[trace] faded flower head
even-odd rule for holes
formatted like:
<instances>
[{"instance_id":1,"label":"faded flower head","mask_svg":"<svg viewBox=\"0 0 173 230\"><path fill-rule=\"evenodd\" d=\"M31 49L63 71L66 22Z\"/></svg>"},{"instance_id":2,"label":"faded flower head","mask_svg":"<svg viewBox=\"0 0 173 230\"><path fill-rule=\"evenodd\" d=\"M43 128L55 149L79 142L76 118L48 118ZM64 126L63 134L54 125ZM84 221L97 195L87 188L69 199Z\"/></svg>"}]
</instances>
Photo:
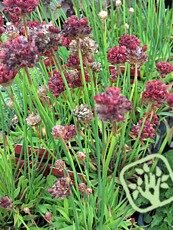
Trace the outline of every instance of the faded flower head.
<instances>
[{"instance_id":1,"label":"faded flower head","mask_svg":"<svg viewBox=\"0 0 173 230\"><path fill-rule=\"evenodd\" d=\"M109 49L107 57L109 62L114 65L117 64L121 64L126 62L127 61L127 57L126 48L125 46L116 46L114 47L110 49Z\"/></svg>"},{"instance_id":2,"label":"faded flower head","mask_svg":"<svg viewBox=\"0 0 173 230\"><path fill-rule=\"evenodd\" d=\"M168 62L158 62L156 65L157 72L158 71L161 75L161 77L164 77L168 74L172 72L173 72L173 65L172 65Z\"/></svg>"},{"instance_id":3,"label":"faded flower head","mask_svg":"<svg viewBox=\"0 0 173 230\"><path fill-rule=\"evenodd\" d=\"M39 115L37 114L31 113L26 119L27 124L30 126L36 126L40 124L41 123L41 119Z\"/></svg>"},{"instance_id":4,"label":"faded flower head","mask_svg":"<svg viewBox=\"0 0 173 230\"><path fill-rule=\"evenodd\" d=\"M42 85L41 87L40 85L37 91L39 97L44 97L42 98L47 97L48 89L49 88L45 85Z\"/></svg>"},{"instance_id":5,"label":"faded flower head","mask_svg":"<svg viewBox=\"0 0 173 230\"><path fill-rule=\"evenodd\" d=\"M106 20L108 16L108 12L106 11L100 11L98 15L101 20Z\"/></svg>"},{"instance_id":6,"label":"faded flower head","mask_svg":"<svg viewBox=\"0 0 173 230\"><path fill-rule=\"evenodd\" d=\"M129 13L133 14L134 12L134 8L130 7L129 9Z\"/></svg>"},{"instance_id":7,"label":"faded flower head","mask_svg":"<svg viewBox=\"0 0 173 230\"><path fill-rule=\"evenodd\" d=\"M102 66L100 62L91 62L89 65L92 70L92 71L97 73L101 71L102 70Z\"/></svg>"},{"instance_id":8,"label":"faded flower head","mask_svg":"<svg viewBox=\"0 0 173 230\"><path fill-rule=\"evenodd\" d=\"M2 43L0 53L0 59L1 63L5 64L10 70L14 69L18 69L24 67L33 67L36 62L38 61L37 48L34 42L28 42L26 37L22 36L18 36L14 38L14 39L6 41L7 42Z\"/></svg>"},{"instance_id":9,"label":"faded flower head","mask_svg":"<svg viewBox=\"0 0 173 230\"><path fill-rule=\"evenodd\" d=\"M11 84L17 73L17 71L16 70L12 68L13 69L8 69L10 68L6 65L1 63L0 66L0 85L7 86L5 85Z\"/></svg>"},{"instance_id":10,"label":"faded flower head","mask_svg":"<svg viewBox=\"0 0 173 230\"><path fill-rule=\"evenodd\" d=\"M60 125L57 125L53 127L52 130L52 134L55 139L63 139L65 141L70 141L76 134L75 126L73 125L68 125L64 126Z\"/></svg>"},{"instance_id":11,"label":"faded flower head","mask_svg":"<svg viewBox=\"0 0 173 230\"><path fill-rule=\"evenodd\" d=\"M131 102L125 97L120 94L120 88L114 87L110 87L108 88L107 88L106 92L96 95L94 98L96 105L96 109L99 116L101 120L106 121L117 121L115 122L123 121L124 119L125 114L131 109Z\"/></svg>"},{"instance_id":12,"label":"faded flower head","mask_svg":"<svg viewBox=\"0 0 173 230\"><path fill-rule=\"evenodd\" d=\"M50 212L46 212L44 216L43 217L48 223L52 223L51 222L53 218L53 214Z\"/></svg>"},{"instance_id":13,"label":"faded flower head","mask_svg":"<svg viewBox=\"0 0 173 230\"><path fill-rule=\"evenodd\" d=\"M69 196L71 192L70 181L69 183L69 178L61 177L63 178L58 179L54 185L50 188L48 190L49 193L55 198L63 199Z\"/></svg>"},{"instance_id":14,"label":"faded flower head","mask_svg":"<svg viewBox=\"0 0 173 230\"><path fill-rule=\"evenodd\" d=\"M86 18L84 18L78 19L77 16L72 16L68 18L67 19L64 23L63 28L63 32L65 36L70 38L83 37L81 38L88 36L91 32L91 28L88 23L88 19Z\"/></svg>"},{"instance_id":15,"label":"faded flower head","mask_svg":"<svg viewBox=\"0 0 173 230\"><path fill-rule=\"evenodd\" d=\"M83 196L86 192L87 186L85 183L80 183L78 186L79 193L80 192Z\"/></svg>"},{"instance_id":16,"label":"faded flower head","mask_svg":"<svg viewBox=\"0 0 173 230\"><path fill-rule=\"evenodd\" d=\"M120 7L122 5L122 1L120 0L116 0L115 3L116 7Z\"/></svg>"},{"instance_id":17,"label":"faded flower head","mask_svg":"<svg viewBox=\"0 0 173 230\"><path fill-rule=\"evenodd\" d=\"M168 94L167 87L164 83L159 80L152 80L147 82L145 91L142 94L142 101L145 103L151 103L155 106L160 107L166 101Z\"/></svg>"},{"instance_id":18,"label":"faded flower head","mask_svg":"<svg viewBox=\"0 0 173 230\"><path fill-rule=\"evenodd\" d=\"M64 170L66 166L65 162L63 160L59 159L57 160L56 160L55 164L55 168L59 170Z\"/></svg>"},{"instance_id":19,"label":"faded flower head","mask_svg":"<svg viewBox=\"0 0 173 230\"><path fill-rule=\"evenodd\" d=\"M46 54L46 52L49 52L51 48L56 50L57 49L59 44L60 44L60 29L55 26L54 26L52 22L48 23L44 22L41 23L36 21L30 21L27 26L28 26L29 37L32 42L33 40L38 49L39 54L42 55ZM23 34L25 32L23 31L22 31ZM24 30L24 28L22 29Z\"/></svg>"},{"instance_id":20,"label":"faded flower head","mask_svg":"<svg viewBox=\"0 0 173 230\"><path fill-rule=\"evenodd\" d=\"M4 196L0 198L0 207L5 208L3 209L8 209L12 208L12 203L11 199L7 196Z\"/></svg>"},{"instance_id":21,"label":"faded flower head","mask_svg":"<svg viewBox=\"0 0 173 230\"><path fill-rule=\"evenodd\" d=\"M88 123L92 120L93 116L92 110L91 112L87 105L85 105L81 104L81 105L76 107L73 113L74 113L74 116L78 119L76 120L82 123Z\"/></svg>"},{"instance_id":22,"label":"faded flower head","mask_svg":"<svg viewBox=\"0 0 173 230\"><path fill-rule=\"evenodd\" d=\"M86 55L90 57L93 54L98 52L98 46L96 42L92 39L90 37L86 37L83 39L79 39L78 41L74 40L72 40L69 46L70 50L70 52L72 55L76 55L77 57L78 53L78 44L80 44L80 47L82 55Z\"/></svg>"},{"instance_id":23,"label":"faded flower head","mask_svg":"<svg viewBox=\"0 0 173 230\"><path fill-rule=\"evenodd\" d=\"M83 152L79 151L77 154L77 157L79 161L84 161L86 157L86 154Z\"/></svg>"}]
</instances>

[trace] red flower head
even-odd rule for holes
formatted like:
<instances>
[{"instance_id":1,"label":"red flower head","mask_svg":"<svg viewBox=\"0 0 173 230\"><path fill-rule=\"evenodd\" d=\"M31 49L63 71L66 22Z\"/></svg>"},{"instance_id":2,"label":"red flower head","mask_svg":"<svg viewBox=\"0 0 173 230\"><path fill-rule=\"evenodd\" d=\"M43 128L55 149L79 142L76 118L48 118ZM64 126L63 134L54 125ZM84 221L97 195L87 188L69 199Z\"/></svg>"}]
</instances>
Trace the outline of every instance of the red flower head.
<instances>
[{"instance_id":1,"label":"red flower head","mask_svg":"<svg viewBox=\"0 0 173 230\"><path fill-rule=\"evenodd\" d=\"M145 91L142 94L142 99L144 103L151 103L156 106L159 107L164 103L168 96L167 86L162 82L159 80L152 80L147 82Z\"/></svg>"},{"instance_id":2,"label":"red flower head","mask_svg":"<svg viewBox=\"0 0 173 230\"><path fill-rule=\"evenodd\" d=\"M167 102L169 106L173 108L173 93L170 93L167 98Z\"/></svg>"},{"instance_id":3,"label":"red flower head","mask_svg":"<svg viewBox=\"0 0 173 230\"><path fill-rule=\"evenodd\" d=\"M140 46L140 42L139 38L135 37L137 36L126 34L125 34L121 36L119 40L119 44L120 46L124 46L128 49L132 50L136 50L137 47Z\"/></svg>"},{"instance_id":4,"label":"red flower head","mask_svg":"<svg viewBox=\"0 0 173 230\"><path fill-rule=\"evenodd\" d=\"M33 67L36 62L38 61L37 48L34 42L28 42L25 36L18 36L14 38L14 39L6 41L7 42L2 43L0 53L0 60L3 64L7 65L10 70L13 69L18 69L22 67Z\"/></svg>"},{"instance_id":5,"label":"red flower head","mask_svg":"<svg viewBox=\"0 0 173 230\"><path fill-rule=\"evenodd\" d=\"M30 13L36 9L36 8L39 4L39 0L3 0L3 3L6 8L4 9L7 11L12 15L21 15L25 14Z\"/></svg>"},{"instance_id":6,"label":"red flower head","mask_svg":"<svg viewBox=\"0 0 173 230\"><path fill-rule=\"evenodd\" d=\"M78 19L77 16L72 16L68 18L67 19L64 23L63 28L63 32L65 37L73 38L78 37L83 37L88 36L91 32L91 28L88 24L88 20L89 19L85 18Z\"/></svg>"},{"instance_id":7,"label":"red flower head","mask_svg":"<svg viewBox=\"0 0 173 230\"><path fill-rule=\"evenodd\" d=\"M55 97L58 97L61 93L65 91L65 86L62 78L60 74L60 73L55 70L54 69L53 76L49 79L48 84L49 90L52 92Z\"/></svg>"},{"instance_id":8,"label":"red flower head","mask_svg":"<svg viewBox=\"0 0 173 230\"><path fill-rule=\"evenodd\" d=\"M119 40L119 45L121 46L125 46L127 50L126 49L127 55L127 60L130 64L135 65L133 64L138 64L139 66L143 64L147 60L147 56L145 52L146 52L147 48L147 46L146 45L142 47L140 41L136 36L132 35L124 34L126 35L122 35Z\"/></svg>"},{"instance_id":9,"label":"red flower head","mask_svg":"<svg viewBox=\"0 0 173 230\"><path fill-rule=\"evenodd\" d=\"M3 33L4 31L5 33L4 22L2 15L0 15L0 37Z\"/></svg>"},{"instance_id":10,"label":"red flower head","mask_svg":"<svg viewBox=\"0 0 173 230\"><path fill-rule=\"evenodd\" d=\"M158 62L156 65L157 71L162 75L160 76L165 77L165 75L169 74L169 73L173 72L173 65L169 64L171 63L165 62Z\"/></svg>"},{"instance_id":11,"label":"red flower head","mask_svg":"<svg viewBox=\"0 0 173 230\"><path fill-rule=\"evenodd\" d=\"M123 121L124 119L125 113L127 113L131 108L131 102L125 97L120 95L120 88L112 87L108 87L110 88L107 88L106 92L95 96L94 99L96 103L96 109L99 116L101 120L106 121Z\"/></svg>"},{"instance_id":12,"label":"red flower head","mask_svg":"<svg viewBox=\"0 0 173 230\"><path fill-rule=\"evenodd\" d=\"M134 126L133 127L130 134L132 137L136 139L140 134L140 140L142 141L148 139L152 139L156 136L155 135L156 132L152 122L151 122L148 120L145 121L143 125L143 119L139 120L138 124Z\"/></svg>"},{"instance_id":13,"label":"red flower head","mask_svg":"<svg viewBox=\"0 0 173 230\"><path fill-rule=\"evenodd\" d=\"M126 48L125 46L116 46L114 47L110 49L109 49L107 57L109 62L112 64L121 64L126 62L127 61L127 57Z\"/></svg>"},{"instance_id":14,"label":"red flower head","mask_svg":"<svg viewBox=\"0 0 173 230\"><path fill-rule=\"evenodd\" d=\"M16 70L12 69L11 70L9 69L8 68L6 65L2 64L0 64L0 85L8 85L6 84L11 83L15 76L16 76L17 72Z\"/></svg>"}]
</instances>

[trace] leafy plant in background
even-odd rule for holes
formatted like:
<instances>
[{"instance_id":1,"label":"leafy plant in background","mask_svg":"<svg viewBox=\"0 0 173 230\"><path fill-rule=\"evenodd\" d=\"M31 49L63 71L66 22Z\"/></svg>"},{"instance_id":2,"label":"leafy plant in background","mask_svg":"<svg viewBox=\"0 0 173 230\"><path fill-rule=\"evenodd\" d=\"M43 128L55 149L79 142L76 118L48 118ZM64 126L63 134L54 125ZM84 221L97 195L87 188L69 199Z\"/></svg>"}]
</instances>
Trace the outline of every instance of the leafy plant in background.
<instances>
[{"instance_id":1,"label":"leafy plant in background","mask_svg":"<svg viewBox=\"0 0 173 230\"><path fill-rule=\"evenodd\" d=\"M67 18L59 4L48 16L42 1L9 1L3 0L5 9L0 20L1 43L0 50L0 84L5 88L5 94L1 93L0 107L3 133L0 162L0 179L0 206L1 228L12 227L20 229L140 229L131 215L135 212L128 204L119 181L119 173L123 166L147 154L151 143L154 143L160 119L165 119L166 114L161 114L172 108L171 78L172 64L167 61L171 55L171 11L165 11L164 2L161 0L156 11L154 1L134 1L130 6L124 1L110 1L109 10L105 9L104 1L94 2L82 1L82 12L79 1L73 1L73 9L76 15ZM14 113L17 118L17 124L15 128L6 132L6 100L5 95L12 101ZM171 130L170 128L161 145L160 155L169 141ZM16 161L15 152L16 144L20 144L23 147L19 157ZM48 154L40 156L38 149L45 149ZM58 172L58 178L53 174ZM81 13L87 17L81 17Z\"/></svg>"}]
</instances>

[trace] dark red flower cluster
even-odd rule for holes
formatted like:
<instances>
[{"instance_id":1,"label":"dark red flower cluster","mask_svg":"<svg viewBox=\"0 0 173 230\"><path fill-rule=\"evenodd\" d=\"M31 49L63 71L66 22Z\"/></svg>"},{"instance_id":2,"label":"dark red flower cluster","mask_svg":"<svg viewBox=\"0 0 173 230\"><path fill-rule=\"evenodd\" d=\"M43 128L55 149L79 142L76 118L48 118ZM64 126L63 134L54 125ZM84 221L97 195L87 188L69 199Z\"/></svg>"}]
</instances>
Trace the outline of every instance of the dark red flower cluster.
<instances>
[{"instance_id":1,"label":"dark red flower cluster","mask_svg":"<svg viewBox=\"0 0 173 230\"><path fill-rule=\"evenodd\" d=\"M8 209L12 208L12 203L11 199L7 196L4 196L0 198L0 207L5 208L3 209Z\"/></svg>"},{"instance_id":2,"label":"dark red flower cluster","mask_svg":"<svg viewBox=\"0 0 173 230\"><path fill-rule=\"evenodd\" d=\"M68 125L64 126L60 125L57 125L53 127L52 130L52 134L55 139L63 139L65 141L70 141L76 134L75 126L73 125Z\"/></svg>"},{"instance_id":3,"label":"dark red flower cluster","mask_svg":"<svg viewBox=\"0 0 173 230\"><path fill-rule=\"evenodd\" d=\"M113 66L109 66L109 71L111 78L110 76L110 81L113 82L115 82L117 80L118 74L118 70Z\"/></svg>"},{"instance_id":4,"label":"dark red flower cluster","mask_svg":"<svg viewBox=\"0 0 173 230\"><path fill-rule=\"evenodd\" d=\"M152 123L150 121L146 120L143 125L143 120L140 120L137 125L133 126L132 130L131 131L130 135L135 139L140 135L140 140L143 141L147 139L153 139L155 136L155 128L154 128Z\"/></svg>"},{"instance_id":5,"label":"dark red flower cluster","mask_svg":"<svg viewBox=\"0 0 173 230\"><path fill-rule=\"evenodd\" d=\"M4 21L2 15L0 15L0 37L4 32L5 30L4 25Z\"/></svg>"},{"instance_id":6,"label":"dark red flower cluster","mask_svg":"<svg viewBox=\"0 0 173 230\"><path fill-rule=\"evenodd\" d=\"M125 34L121 36L119 40L119 45L121 46L125 46L127 49L132 50L136 50L137 47L141 45L140 40L140 39L133 35Z\"/></svg>"},{"instance_id":7,"label":"dark red flower cluster","mask_svg":"<svg viewBox=\"0 0 173 230\"><path fill-rule=\"evenodd\" d=\"M127 57L126 48L125 46L114 46L113 48L109 49L107 57L109 62L114 65L115 64L121 64L126 62L127 61Z\"/></svg>"},{"instance_id":8,"label":"dark red flower cluster","mask_svg":"<svg viewBox=\"0 0 173 230\"><path fill-rule=\"evenodd\" d=\"M172 72L173 72L173 65L172 65L168 62L158 62L156 65L157 72L158 71L161 75L161 77L164 77L168 74Z\"/></svg>"},{"instance_id":9,"label":"dark red flower cluster","mask_svg":"<svg viewBox=\"0 0 173 230\"><path fill-rule=\"evenodd\" d=\"M39 4L39 0L3 0L3 3L5 7L4 11L10 14L10 19L17 21L19 20L19 17L25 14L32 13L30 12L34 11Z\"/></svg>"},{"instance_id":10,"label":"dark red flower cluster","mask_svg":"<svg viewBox=\"0 0 173 230\"><path fill-rule=\"evenodd\" d=\"M5 85L9 83L13 80L17 73L18 72L14 69L15 70L11 69L11 70L6 66L8 65L0 64L0 85Z\"/></svg>"},{"instance_id":11,"label":"dark red flower cluster","mask_svg":"<svg viewBox=\"0 0 173 230\"><path fill-rule=\"evenodd\" d=\"M40 55L44 55L52 49L56 50L57 49L59 44L60 44L60 30L55 26L51 23L46 24L46 22L43 22L41 23L37 21L29 21L27 27L28 27L29 39L29 40L34 41L38 49L38 51ZM21 32L23 35L25 34L24 29L23 27L21 31Z\"/></svg>"},{"instance_id":12,"label":"dark red flower cluster","mask_svg":"<svg viewBox=\"0 0 173 230\"><path fill-rule=\"evenodd\" d=\"M19 68L26 67L33 67L34 65L38 60L38 54L37 56L38 51L36 46L34 42L28 42L25 36L18 36L14 38L14 39L6 41L7 42L2 43L0 53L0 59L1 63L5 64L11 70L18 70Z\"/></svg>"},{"instance_id":13,"label":"dark red flower cluster","mask_svg":"<svg viewBox=\"0 0 173 230\"><path fill-rule=\"evenodd\" d=\"M77 67L78 68L80 64L80 61L78 56L74 55L70 55L68 58L67 63L66 62L67 67L75 67L76 68Z\"/></svg>"},{"instance_id":14,"label":"dark red flower cluster","mask_svg":"<svg viewBox=\"0 0 173 230\"><path fill-rule=\"evenodd\" d=\"M71 192L71 188L70 186L69 179L64 177L63 177L59 179L58 179L54 185L50 188L49 187L48 192L55 198L64 199L64 198L69 196Z\"/></svg>"},{"instance_id":15,"label":"dark red flower cluster","mask_svg":"<svg viewBox=\"0 0 173 230\"><path fill-rule=\"evenodd\" d=\"M122 35L119 40L119 45L121 46L125 46L126 48L127 56L127 60L130 64L135 65L133 64L138 64L139 66L143 64L143 63L147 61L147 56L145 52L146 52L147 48L146 46L141 46L141 42L140 41L137 37L133 35L125 34L126 35Z\"/></svg>"},{"instance_id":16,"label":"dark red flower cluster","mask_svg":"<svg viewBox=\"0 0 173 230\"><path fill-rule=\"evenodd\" d=\"M53 76L49 79L48 84L49 90L52 92L55 97L58 97L61 93L65 91L65 85L61 76L60 73L55 70L54 69ZM77 70L69 70L69 71L65 73L66 80L68 84L69 88L74 88L83 86L82 85L81 76L81 72ZM87 73L85 73L85 79L87 83L88 81L89 83L90 79Z\"/></svg>"},{"instance_id":17,"label":"dark red flower cluster","mask_svg":"<svg viewBox=\"0 0 173 230\"><path fill-rule=\"evenodd\" d=\"M68 18L67 19L64 24L63 27L63 32L65 37L74 38L78 37L82 37L82 38L89 35L91 32L91 28L88 24L88 20L87 18L83 18L79 19L78 18L77 16L72 16Z\"/></svg>"},{"instance_id":18,"label":"dark red flower cluster","mask_svg":"<svg viewBox=\"0 0 173 230\"><path fill-rule=\"evenodd\" d=\"M147 82L145 91L142 94L142 99L144 103L151 103L155 106L160 107L166 100L168 96L167 86L162 82L159 80L152 80Z\"/></svg>"},{"instance_id":19,"label":"dark red flower cluster","mask_svg":"<svg viewBox=\"0 0 173 230\"><path fill-rule=\"evenodd\" d=\"M120 122L118 121L123 121L124 119L125 114L131 109L131 102L125 97L120 94L120 88L114 87L111 87L107 88L106 92L95 96L94 99L96 103L96 109L99 116L101 120L106 121L115 121Z\"/></svg>"}]
</instances>

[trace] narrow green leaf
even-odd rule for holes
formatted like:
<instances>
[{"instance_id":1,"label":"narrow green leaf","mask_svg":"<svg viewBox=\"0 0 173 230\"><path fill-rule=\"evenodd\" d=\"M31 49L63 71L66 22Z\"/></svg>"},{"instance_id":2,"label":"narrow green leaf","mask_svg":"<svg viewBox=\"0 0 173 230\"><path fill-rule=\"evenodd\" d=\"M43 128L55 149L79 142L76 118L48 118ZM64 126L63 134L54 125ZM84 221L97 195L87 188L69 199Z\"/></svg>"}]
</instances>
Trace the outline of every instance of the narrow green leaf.
<instances>
[{"instance_id":1,"label":"narrow green leaf","mask_svg":"<svg viewBox=\"0 0 173 230\"><path fill-rule=\"evenodd\" d=\"M135 189L137 188L137 185L132 183L128 185L129 188L134 190Z\"/></svg>"},{"instance_id":2,"label":"narrow green leaf","mask_svg":"<svg viewBox=\"0 0 173 230\"><path fill-rule=\"evenodd\" d=\"M134 200L136 200L138 196L139 193L138 190L135 190L132 194Z\"/></svg>"},{"instance_id":3,"label":"narrow green leaf","mask_svg":"<svg viewBox=\"0 0 173 230\"><path fill-rule=\"evenodd\" d=\"M139 168L136 168L135 171L140 175L142 175L144 172L144 170Z\"/></svg>"}]
</instances>

